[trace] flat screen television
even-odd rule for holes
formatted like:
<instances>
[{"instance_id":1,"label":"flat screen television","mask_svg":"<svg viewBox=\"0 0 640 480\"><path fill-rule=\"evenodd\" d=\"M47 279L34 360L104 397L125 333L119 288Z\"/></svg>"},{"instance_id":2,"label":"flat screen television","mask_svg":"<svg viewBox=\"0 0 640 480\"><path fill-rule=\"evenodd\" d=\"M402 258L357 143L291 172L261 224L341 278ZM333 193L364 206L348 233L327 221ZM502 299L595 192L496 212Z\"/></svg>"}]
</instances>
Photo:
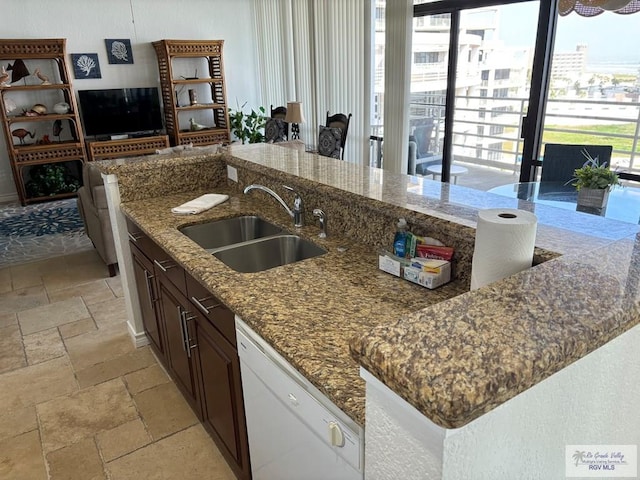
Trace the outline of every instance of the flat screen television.
<instances>
[{"instance_id":1,"label":"flat screen television","mask_svg":"<svg viewBox=\"0 0 640 480\"><path fill-rule=\"evenodd\" d=\"M84 130L87 136L106 137L125 134L136 136L151 133L157 133L163 129L161 109L158 89L154 87L147 88L133 88L82 90L78 90L78 96Z\"/></svg>"}]
</instances>

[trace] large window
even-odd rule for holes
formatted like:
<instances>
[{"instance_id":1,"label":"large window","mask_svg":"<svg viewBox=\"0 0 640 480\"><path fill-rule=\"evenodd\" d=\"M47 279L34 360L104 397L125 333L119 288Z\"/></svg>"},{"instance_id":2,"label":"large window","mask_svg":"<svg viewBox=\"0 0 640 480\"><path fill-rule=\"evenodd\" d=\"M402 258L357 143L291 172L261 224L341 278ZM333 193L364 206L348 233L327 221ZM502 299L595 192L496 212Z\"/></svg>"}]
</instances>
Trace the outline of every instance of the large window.
<instances>
[{"instance_id":1,"label":"large window","mask_svg":"<svg viewBox=\"0 0 640 480\"><path fill-rule=\"evenodd\" d=\"M495 70L494 79L497 80L504 80L509 79L510 73L510 69L497 69Z\"/></svg>"},{"instance_id":2,"label":"large window","mask_svg":"<svg viewBox=\"0 0 640 480\"><path fill-rule=\"evenodd\" d=\"M434 64L440 62L442 57L442 53L438 52L414 52L414 64Z\"/></svg>"}]
</instances>

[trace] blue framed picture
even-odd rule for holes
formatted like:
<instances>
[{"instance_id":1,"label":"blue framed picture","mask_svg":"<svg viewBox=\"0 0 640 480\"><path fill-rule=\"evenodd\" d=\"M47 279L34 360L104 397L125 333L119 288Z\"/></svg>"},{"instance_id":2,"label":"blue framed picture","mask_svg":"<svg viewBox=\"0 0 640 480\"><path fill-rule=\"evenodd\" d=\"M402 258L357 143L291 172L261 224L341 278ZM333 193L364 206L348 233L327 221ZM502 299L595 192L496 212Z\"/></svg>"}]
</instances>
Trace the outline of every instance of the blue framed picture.
<instances>
[{"instance_id":1,"label":"blue framed picture","mask_svg":"<svg viewBox=\"0 0 640 480\"><path fill-rule=\"evenodd\" d=\"M105 39L105 41L108 59L109 64L133 64L133 57L131 47L130 39Z\"/></svg>"},{"instance_id":2,"label":"blue framed picture","mask_svg":"<svg viewBox=\"0 0 640 480\"><path fill-rule=\"evenodd\" d=\"M98 53L84 53L80 54L71 54L75 79L96 79L101 78L101 75L98 57Z\"/></svg>"}]
</instances>

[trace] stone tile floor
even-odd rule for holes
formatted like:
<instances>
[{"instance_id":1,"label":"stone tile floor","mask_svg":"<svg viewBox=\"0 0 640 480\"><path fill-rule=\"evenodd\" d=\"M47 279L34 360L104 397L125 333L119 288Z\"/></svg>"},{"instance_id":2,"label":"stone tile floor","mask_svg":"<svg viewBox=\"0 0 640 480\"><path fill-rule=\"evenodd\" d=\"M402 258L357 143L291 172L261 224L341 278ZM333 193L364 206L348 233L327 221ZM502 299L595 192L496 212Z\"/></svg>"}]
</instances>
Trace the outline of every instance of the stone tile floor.
<instances>
[{"instance_id":1,"label":"stone tile floor","mask_svg":"<svg viewBox=\"0 0 640 480\"><path fill-rule=\"evenodd\" d=\"M0 269L0 478L4 480L61 480L188 479L227 480L235 478L214 444L148 347L135 349L126 329L124 299L119 276L109 278L106 268L95 251L90 250L31 263L16 265Z\"/></svg>"}]
</instances>

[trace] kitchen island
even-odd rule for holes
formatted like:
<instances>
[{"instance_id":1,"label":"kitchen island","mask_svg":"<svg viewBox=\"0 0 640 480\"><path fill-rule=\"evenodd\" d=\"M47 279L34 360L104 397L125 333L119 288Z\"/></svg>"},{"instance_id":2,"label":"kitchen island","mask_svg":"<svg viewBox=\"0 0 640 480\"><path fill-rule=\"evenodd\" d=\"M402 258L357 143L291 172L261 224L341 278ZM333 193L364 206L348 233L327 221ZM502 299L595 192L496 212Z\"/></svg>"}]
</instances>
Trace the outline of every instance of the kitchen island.
<instances>
[{"instance_id":1,"label":"kitchen island","mask_svg":"<svg viewBox=\"0 0 640 480\"><path fill-rule=\"evenodd\" d=\"M365 385L358 373L359 364L439 429L461 428L500 406L638 325L638 285L640 257L636 243L638 226L532 204L420 178L397 175L281 147L261 144L228 148L223 154L102 164L107 184L118 189L119 199L111 200L114 213L123 212L198 280L241 317L320 390L357 423L369 429L369 411L365 416ZM328 213L330 236L319 240L312 216L299 234L326 248L329 254L256 274L240 274L228 268L176 230L181 225L253 212L291 230L290 219L272 198L242 195L241 188L251 183L263 183L277 190L284 183L294 186L305 199L308 212L317 207ZM534 268L473 292L468 292L475 223L478 208L522 208L535 212L539 219ZM417 233L428 234L456 247L455 281L445 287L429 291L377 271L377 249L390 246L396 219L403 216ZM177 217L169 209L206 191L231 194L230 201L196 217ZM237 169L239 182L227 181L226 166ZM142 332L134 317L130 325L134 336ZM636 425L638 417L626 420Z\"/></svg>"}]
</instances>

